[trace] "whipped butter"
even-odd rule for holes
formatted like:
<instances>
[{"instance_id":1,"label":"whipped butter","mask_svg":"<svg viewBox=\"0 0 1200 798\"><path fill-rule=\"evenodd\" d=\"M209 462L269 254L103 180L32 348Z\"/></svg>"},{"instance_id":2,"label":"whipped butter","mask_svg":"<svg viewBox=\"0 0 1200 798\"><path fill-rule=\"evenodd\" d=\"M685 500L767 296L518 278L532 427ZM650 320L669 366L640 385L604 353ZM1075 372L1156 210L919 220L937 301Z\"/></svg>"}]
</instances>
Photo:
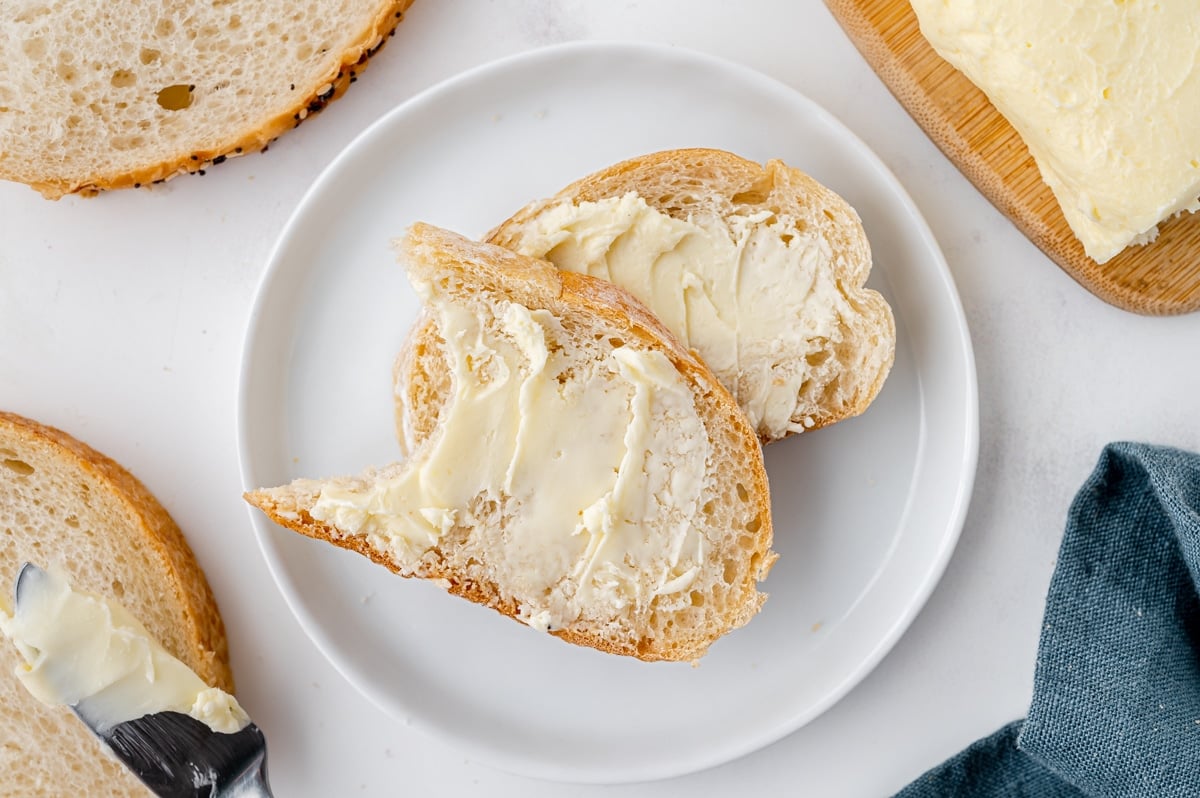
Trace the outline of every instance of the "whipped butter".
<instances>
[{"instance_id":1,"label":"whipped butter","mask_svg":"<svg viewBox=\"0 0 1200 798\"><path fill-rule=\"evenodd\" d=\"M1158 222L1175 214L1200 209L1200 62L1197 58L1200 18L1195 0L912 0L922 31L938 53L978 86L1020 134L1089 257L1103 264L1129 245L1154 240Z\"/></svg>"},{"instance_id":2,"label":"whipped butter","mask_svg":"<svg viewBox=\"0 0 1200 798\"><path fill-rule=\"evenodd\" d=\"M187 666L167 652L131 613L116 602L88 592L74 590L62 575L52 570L27 573L21 580L20 599L11 613L0 607L0 630L14 643L24 662L15 673L31 695L46 704L74 706L99 733L128 720L163 711L174 711L192 716L217 732L232 733L244 728L250 720L232 695L207 685Z\"/></svg>"},{"instance_id":3,"label":"whipped butter","mask_svg":"<svg viewBox=\"0 0 1200 798\"><path fill-rule=\"evenodd\" d=\"M610 620L632 604L643 606L657 596L686 592L705 557L704 540L692 524L703 486L709 445L688 384L664 354L604 340L596 343L607 356L581 353L555 314L504 301L468 308L429 285L419 286L444 338L452 386L437 430L408 461L366 480L324 486L310 514L389 553L402 569L414 570L425 552L449 535L463 535L461 546L478 551L499 584L517 603L521 620L538 629L556 629L580 618Z\"/></svg>"},{"instance_id":4,"label":"whipped butter","mask_svg":"<svg viewBox=\"0 0 1200 798\"><path fill-rule=\"evenodd\" d=\"M711 217L674 218L649 206L643 198L632 192L622 196L575 204L565 202L540 214L517 246L522 254L548 259L561 269L588 274L617 284L642 300L684 345L695 351L730 391L757 430L775 438L805 428L792 418L807 371L786 365L802 359L813 339L838 337L841 315L852 313L836 283L835 270L823 268L834 256L823 237L774 223L771 210L719 219Z\"/></svg>"}]
</instances>

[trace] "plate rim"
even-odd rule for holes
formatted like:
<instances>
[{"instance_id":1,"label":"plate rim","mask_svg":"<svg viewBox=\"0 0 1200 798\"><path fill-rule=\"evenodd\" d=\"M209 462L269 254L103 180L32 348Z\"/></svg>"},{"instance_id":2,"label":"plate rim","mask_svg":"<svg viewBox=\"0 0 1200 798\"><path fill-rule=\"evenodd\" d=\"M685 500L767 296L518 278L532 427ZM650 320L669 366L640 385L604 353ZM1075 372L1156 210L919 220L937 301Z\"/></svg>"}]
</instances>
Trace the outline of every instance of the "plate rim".
<instances>
[{"instance_id":1,"label":"plate rim","mask_svg":"<svg viewBox=\"0 0 1200 798\"><path fill-rule=\"evenodd\" d=\"M836 128L893 190L908 212L907 222L933 257L926 268L945 289L948 315L958 333L955 348L964 371L962 449L954 495L935 557L926 562L925 578L906 597L904 609L876 641L874 649L817 702L787 721L706 750L704 756L678 756L663 765L627 769L615 776L606 768L593 766L585 772L576 767L556 766L533 757L515 761L419 717L405 716L403 723L435 741L471 756L474 760L510 773L564 783L613 784L652 781L676 777L722 765L771 745L814 720L843 698L880 664L920 613L942 577L961 536L976 478L979 444L978 378L970 331L957 287L941 247L915 201L885 162L847 125L803 92L777 78L737 62L682 46L626 40L587 40L555 44L514 53L475 66L438 81L385 112L353 137L320 172L293 208L270 249L243 327L236 401L236 422L239 475L244 491L260 487L250 482L248 383L251 379L252 352L272 289L287 269L282 254L328 183L334 181L344 164L383 130L445 92L526 63L600 53L627 54L699 64L777 92L785 92ZM280 532L252 506L245 505L259 549L275 585L305 635L346 682L384 714L399 722L392 699L376 694L375 690L351 673L304 604L272 537ZM879 573L864 588L865 595Z\"/></svg>"}]
</instances>

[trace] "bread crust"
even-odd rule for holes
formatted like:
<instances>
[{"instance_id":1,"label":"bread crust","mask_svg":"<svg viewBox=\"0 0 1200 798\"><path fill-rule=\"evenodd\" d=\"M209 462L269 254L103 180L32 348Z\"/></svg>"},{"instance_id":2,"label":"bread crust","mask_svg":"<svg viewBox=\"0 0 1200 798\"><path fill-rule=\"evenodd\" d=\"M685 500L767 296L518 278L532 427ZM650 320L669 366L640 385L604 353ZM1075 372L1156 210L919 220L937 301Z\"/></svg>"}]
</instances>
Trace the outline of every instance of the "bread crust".
<instances>
[{"instance_id":1,"label":"bread crust","mask_svg":"<svg viewBox=\"0 0 1200 798\"><path fill-rule=\"evenodd\" d=\"M413 0L382 0L373 20L342 53L337 65L306 85L296 85L297 102L282 113L260 121L248 131L231 131L228 139L215 147L201 147L179 152L174 158L123 172L76 175L54 174L53 166L43 166L41 177L27 177L9 166L0 157L0 178L25 182L48 199L57 199L69 194L92 196L106 190L149 187L183 174L200 173L231 158L266 150L279 136L315 115L341 96L393 34Z\"/></svg>"},{"instance_id":2,"label":"bread crust","mask_svg":"<svg viewBox=\"0 0 1200 798\"><path fill-rule=\"evenodd\" d=\"M596 315L644 347L663 352L677 368L701 403L712 409L705 417L706 430L718 418L739 442L738 467L743 469L754 518L759 519L743 580L731 594L721 629L708 629L704 635L666 641L644 637L626 647L587 631L564 628L549 632L571 643L647 661L698 659L715 639L750 620L759 610L767 597L756 590L777 557L770 549L773 537L767 479L758 440L741 410L704 364L687 352L653 314L627 292L612 284L588 276L559 271L548 263L528 258L498 247L479 244L419 222L401 243L402 253L416 277L462 272L470 283L484 285L532 309L566 306ZM305 481L303 496L292 495L283 503L271 489L246 492L243 496L281 526L359 553L401 575L441 581L451 593L489 607L515 620L519 609L512 599L504 599L497 584L475 581L442 566L436 558L425 557L416 571L407 574L385 554L373 549L361 538L341 535L335 528L313 518L308 511L320 492L320 482Z\"/></svg>"}]
</instances>

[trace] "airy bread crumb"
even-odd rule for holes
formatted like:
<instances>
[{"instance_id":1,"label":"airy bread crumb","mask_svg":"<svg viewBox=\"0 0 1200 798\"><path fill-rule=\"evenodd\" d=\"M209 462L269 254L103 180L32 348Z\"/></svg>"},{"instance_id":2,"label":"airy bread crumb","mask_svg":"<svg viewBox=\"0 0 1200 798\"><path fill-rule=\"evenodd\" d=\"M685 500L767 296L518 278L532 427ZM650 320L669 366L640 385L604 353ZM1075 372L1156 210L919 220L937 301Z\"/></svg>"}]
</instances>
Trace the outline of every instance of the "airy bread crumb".
<instances>
[{"instance_id":1,"label":"airy bread crumb","mask_svg":"<svg viewBox=\"0 0 1200 798\"><path fill-rule=\"evenodd\" d=\"M109 3L32 3L5 21L0 40L0 178L27 183L51 200L71 193L92 194L105 189L149 186L185 172L199 173L230 158L265 149L272 141L341 96L391 34L413 0L312 1L281 6L251 3L152 4L131 8Z\"/></svg>"}]
</instances>

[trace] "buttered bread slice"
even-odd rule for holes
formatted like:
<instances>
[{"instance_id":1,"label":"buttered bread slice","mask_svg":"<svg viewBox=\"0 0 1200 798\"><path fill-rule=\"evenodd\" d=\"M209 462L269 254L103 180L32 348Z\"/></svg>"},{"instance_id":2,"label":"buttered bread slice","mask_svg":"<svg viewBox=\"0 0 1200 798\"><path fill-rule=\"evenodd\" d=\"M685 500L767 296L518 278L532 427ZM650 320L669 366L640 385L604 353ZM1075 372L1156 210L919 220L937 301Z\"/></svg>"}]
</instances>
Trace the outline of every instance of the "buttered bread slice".
<instances>
[{"instance_id":1,"label":"buttered bread slice","mask_svg":"<svg viewBox=\"0 0 1200 798\"><path fill-rule=\"evenodd\" d=\"M143 643L131 639L127 628L119 631L126 645L107 646L102 625L119 619L109 612L74 620L77 626L48 629L40 622L17 647L5 637L11 633L20 641L22 619L9 620L13 579L27 560L54 570L71 584L103 601L117 602L138 618L137 627L198 677L197 682L234 692L224 627L211 590L180 529L145 486L119 464L66 433L14 414L0 411L0 627L0 728L0 796L55 798L129 798L152 794L67 707L46 705L26 689L54 652L47 640L73 640L84 645L59 662L105 664L104 670L81 673L84 683L103 688L123 654L146 652ZM40 647L47 649L28 658L24 657ZM62 594L54 604L61 609Z\"/></svg>"},{"instance_id":2,"label":"buttered bread slice","mask_svg":"<svg viewBox=\"0 0 1200 798\"><path fill-rule=\"evenodd\" d=\"M881 294L865 288L872 256L861 222L850 204L809 176L776 160L762 165L719 150L687 149L661 152L619 163L570 185L550 199L533 202L495 229L487 240L528 256L548 259L563 270L591 275L614 283L640 299L684 345L706 363L739 404L764 443L862 413L879 392L894 360L895 332L891 311ZM411 357L397 366L398 425L405 445L413 446L415 433L405 408L411 397L437 389L427 384L432 367ZM405 350L413 356L423 349L415 342Z\"/></svg>"},{"instance_id":3,"label":"buttered bread slice","mask_svg":"<svg viewBox=\"0 0 1200 798\"><path fill-rule=\"evenodd\" d=\"M603 281L557 270L551 264L417 223L399 245L411 279L424 299L430 333L424 344L437 348L445 391L429 397L436 424L407 460L345 478L306 480L247 494L247 499L285 527L357 551L402 575L438 580L450 591L574 643L647 660L695 660L715 639L750 620L766 599L757 589L774 559L766 476L755 432L711 372L682 347L645 308L623 291Z\"/></svg>"}]
</instances>

